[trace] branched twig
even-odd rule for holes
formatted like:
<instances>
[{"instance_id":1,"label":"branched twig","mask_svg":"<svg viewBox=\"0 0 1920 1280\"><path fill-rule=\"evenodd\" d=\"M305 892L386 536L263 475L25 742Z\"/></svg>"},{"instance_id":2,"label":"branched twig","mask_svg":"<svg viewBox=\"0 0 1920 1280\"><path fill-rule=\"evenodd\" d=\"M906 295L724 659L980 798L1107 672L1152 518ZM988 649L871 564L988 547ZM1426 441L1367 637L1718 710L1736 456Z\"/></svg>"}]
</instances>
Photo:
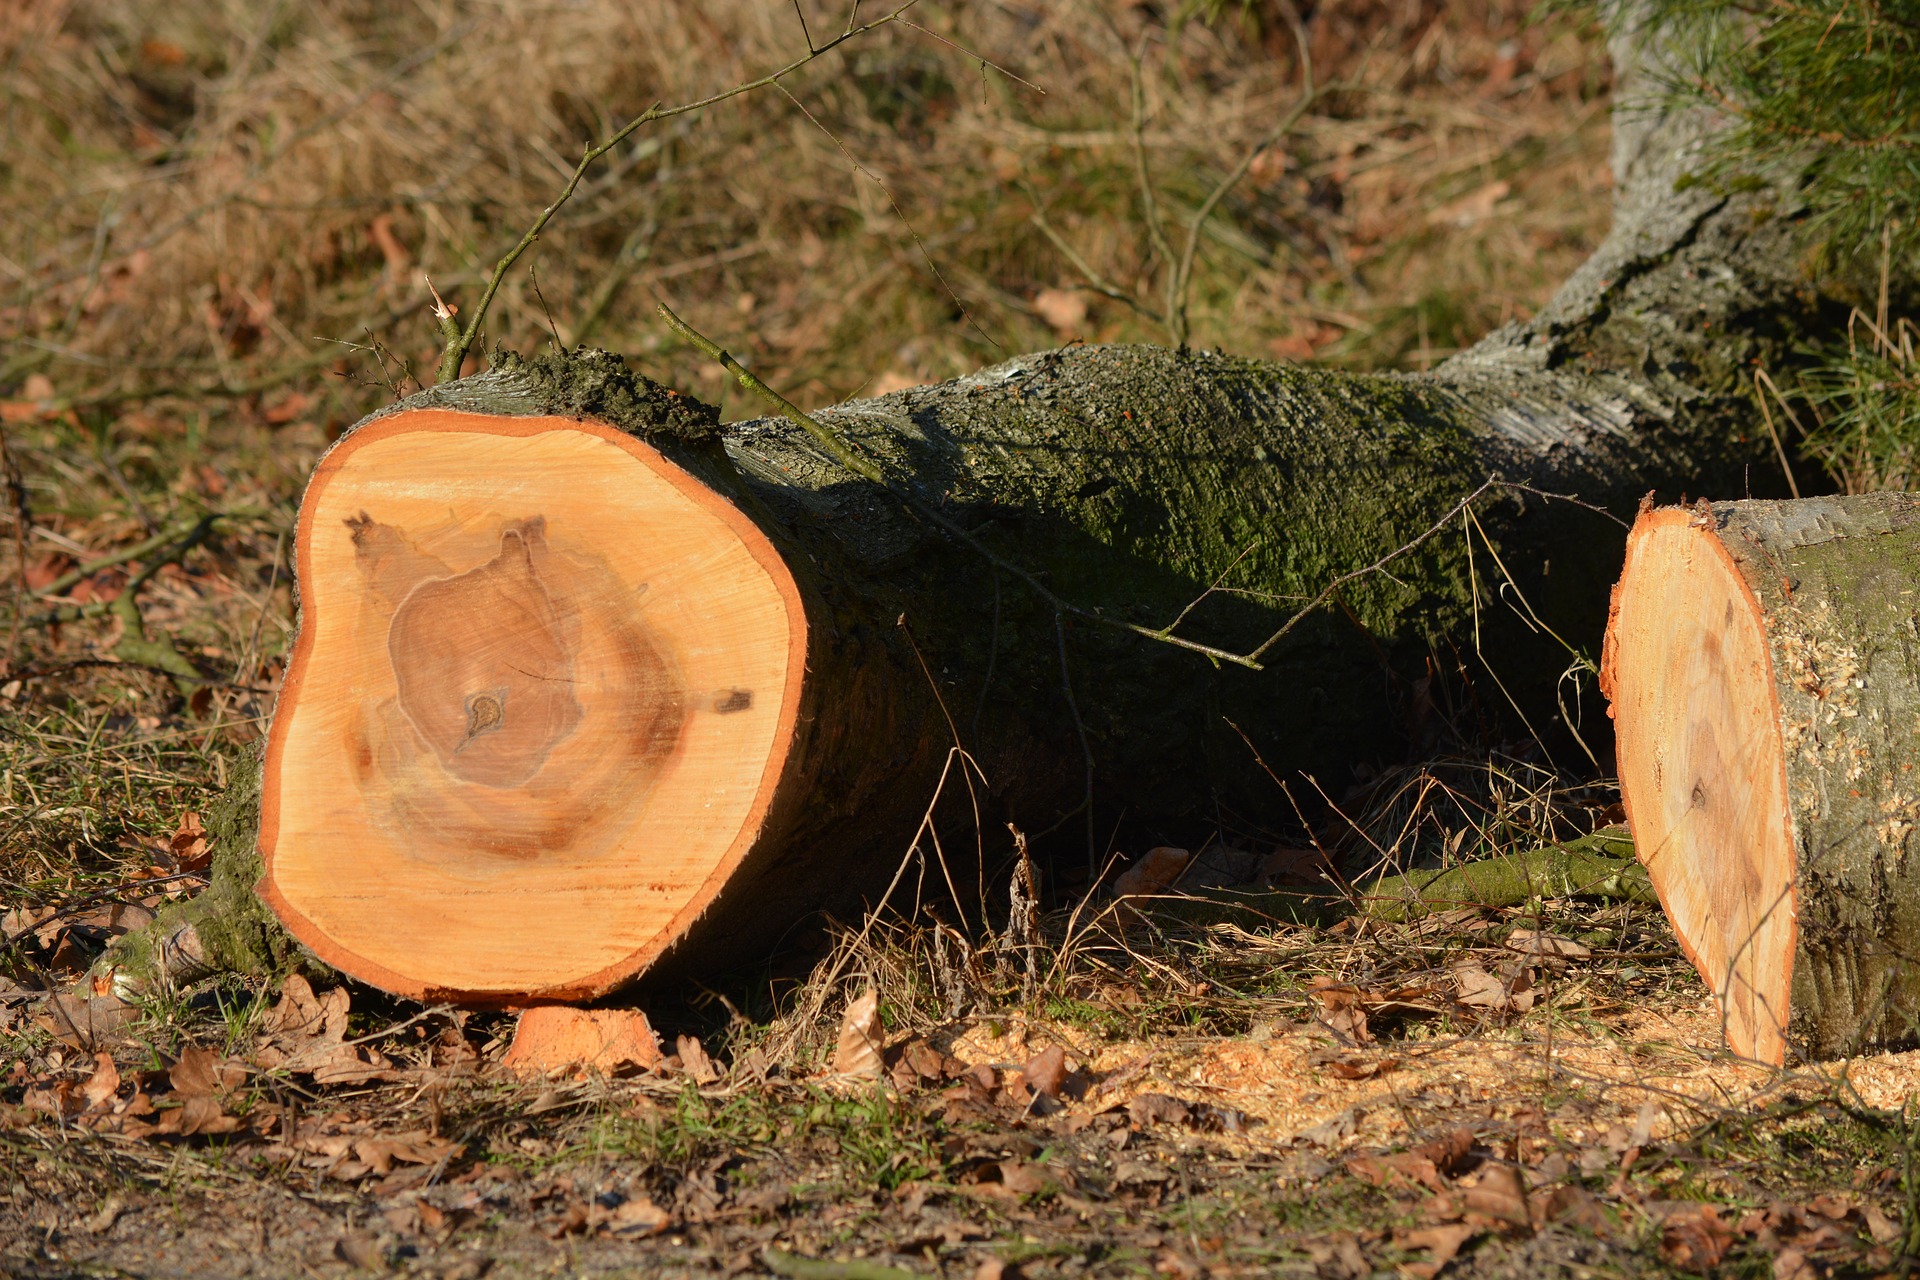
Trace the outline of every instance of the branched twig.
<instances>
[{"instance_id":1,"label":"branched twig","mask_svg":"<svg viewBox=\"0 0 1920 1280\"><path fill-rule=\"evenodd\" d=\"M1103 296L1122 303L1140 315L1153 319L1153 312L1128 291L1123 289L1093 268L1053 226L1047 217L1037 194L1028 187L1028 193L1035 206L1028 220L1042 232L1075 270L1081 275L1087 286Z\"/></svg>"},{"instance_id":2,"label":"branched twig","mask_svg":"<svg viewBox=\"0 0 1920 1280\"><path fill-rule=\"evenodd\" d=\"M112 600L58 607L38 619L40 625L54 625L99 616L119 617L124 629L112 652L127 663L159 669L170 675L183 692L211 683L164 634L158 639L149 638L137 602L138 590L167 564L175 562L205 539L216 523L234 513L210 511L185 530L159 535L130 549L72 571L47 588L50 595L55 585L71 586L107 565L121 563L165 548L165 554L155 554L131 577Z\"/></svg>"},{"instance_id":3,"label":"branched twig","mask_svg":"<svg viewBox=\"0 0 1920 1280\"><path fill-rule=\"evenodd\" d=\"M561 208L571 199L591 165L649 123L690 113L782 81L785 77L850 40L897 20L919 1L909 0L883 17L859 26L851 25L843 33L814 48L810 39L808 53L774 72L697 101L671 107L654 104L599 144L587 146L559 195L543 209L517 243L497 261L464 326L454 319L454 310L436 297L435 314L445 341L437 375L439 383L454 381L476 338L493 299L514 263L534 244Z\"/></svg>"},{"instance_id":4,"label":"branched twig","mask_svg":"<svg viewBox=\"0 0 1920 1280\"><path fill-rule=\"evenodd\" d=\"M162 531L138 543L91 560L59 576L34 593L42 599L59 597L89 577L107 568L145 557L158 550L192 535L199 523L227 518L234 513L212 513L195 524Z\"/></svg>"}]
</instances>

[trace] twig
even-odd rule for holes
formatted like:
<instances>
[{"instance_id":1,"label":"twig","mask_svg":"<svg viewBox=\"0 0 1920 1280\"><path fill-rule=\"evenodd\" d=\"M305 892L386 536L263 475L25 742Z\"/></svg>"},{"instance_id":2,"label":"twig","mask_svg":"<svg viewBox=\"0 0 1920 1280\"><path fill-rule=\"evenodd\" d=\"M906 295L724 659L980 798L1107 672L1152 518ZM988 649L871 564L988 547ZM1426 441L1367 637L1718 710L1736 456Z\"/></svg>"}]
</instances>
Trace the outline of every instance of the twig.
<instances>
[{"instance_id":1,"label":"twig","mask_svg":"<svg viewBox=\"0 0 1920 1280\"><path fill-rule=\"evenodd\" d=\"M740 386L758 396L816 440L835 460L848 470L874 483L891 488L878 465L856 453L833 432L768 386L738 362L730 353L688 325L664 303L655 308L671 329L734 375Z\"/></svg>"},{"instance_id":2,"label":"twig","mask_svg":"<svg viewBox=\"0 0 1920 1280\"><path fill-rule=\"evenodd\" d=\"M456 379L466 356L477 337L493 299L514 263L534 244L561 208L571 199L591 165L648 123L686 114L779 82L784 78L847 41L892 22L917 4L919 0L910 0L880 19L856 27L850 24L847 30L819 47L809 46L809 53L774 72L697 101L667 108L655 103L601 143L586 147L568 180L556 198L544 208L518 242L498 260L464 327L459 326L443 303L436 312L445 341L436 380L443 383Z\"/></svg>"},{"instance_id":3,"label":"twig","mask_svg":"<svg viewBox=\"0 0 1920 1280\"><path fill-rule=\"evenodd\" d=\"M150 640L136 602L139 589L166 565L179 559L200 543L227 512L212 512L203 516L190 528L171 541L167 555L153 557L134 574L111 601L58 608L38 619L43 626L106 615L119 617L124 629L112 652L127 662L158 668L171 675L183 693L211 682L178 651L168 636Z\"/></svg>"},{"instance_id":4,"label":"twig","mask_svg":"<svg viewBox=\"0 0 1920 1280\"><path fill-rule=\"evenodd\" d=\"M783 83L778 86L781 91L802 115L828 138L857 175L871 181L886 197L896 216L919 252L929 271L972 329L990 346L999 349L1002 345L982 328L949 282L892 190L881 178L856 158L837 135L815 116Z\"/></svg>"},{"instance_id":5,"label":"twig","mask_svg":"<svg viewBox=\"0 0 1920 1280\"><path fill-rule=\"evenodd\" d=\"M986 67L990 67L1012 80L1044 96L1047 91L1039 85L1027 80L1001 65L917 23L901 18L900 24L922 33Z\"/></svg>"},{"instance_id":6,"label":"twig","mask_svg":"<svg viewBox=\"0 0 1920 1280\"><path fill-rule=\"evenodd\" d=\"M1756 396L1763 413L1763 418L1793 498L1798 499L1801 495L1780 435L1773 420L1763 388L1770 389L1793 425L1800 426L1790 407L1764 369L1756 366L1754 373Z\"/></svg>"},{"instance_id":7,"label":"twig","mask_svg":"<svg viewBox=\"0 0 1920 1280\"><path fill-rule=\"evenodd\" d=\"M1245 176L1259 157L1292 130L1323 92L1316 86L1307 34L1300 17L1291 0L1282 0L1282 7L1293 33L1300 61L1302 82L1301 96L1290 111L1274 126L1210 192L1192 218L1184 246L1168 286L1168 328L1176 337L1175 346L1185 346L1188 332L1188 310L1192 271L1202 230L1218 205ZM1137 146L1136 150L1144 166L1144 148Z\"/></svg>"},{"instance_id":8,"label":"twig","mask_svg":"<svg viewBox=\"0 0 1920 1280\"><path fill-rule=\"evenodd\" d=\"M189 525L160 532L136 544L91 560L61 575L34 593L42 599L62 596L73 587L102 570L133 560L140 559L163 547L192 533L195 526ZM217 520L230 517L235 513L219 512L202 516L203 520Z\"/></svg>"},{"instance_id":9,"label":"twig","mask_svg":"<svg viewBox=\"0 0 1920 1280\"><path fill-rule=\"evenodd\" d=\"M1164 317L1173 347L1185 348L1187 340L1184 315L1175 313L1172 271L1177 261L1161 221L1157 196L1147 161L1144 137L1146 108L1141 63L1143 50L1130 56L1131 82L1131 130L1136 175L1143 206L1143 215L1152 245L1169 271L1167 283L1167 305Z\"/></svg>"},{"instance_id":10,"label":"twig","mask_svg":"<svg viewBox=\"0 0 1920 1280\"><path fill-rule=\"evenodd\" d=\"M121 884L113 888L60 904L50 915L22 928L20 932L9 937L0 933L0 956L5 956L28 937L44 929L53 922L104 902L114 901L134 892L185 880L203 880L207 877L201 872L179 872Z\"/></svg>"},{"instance_id":11,"label":"twig","mask_svg":"<svg viewBox=\"0 0 1920 1280\"><path fill-rule=\"evenodd\" d=\"M1084 280L1088 287L1108 298L1122 303L1140 315L1155 318L1152 311L1144 305L1130 292L1122 289L1091 266L1053 226L1048 219L1036 193L1029 188L1029 195L1035 206L1028 220L1040 230Z\"/></svg>"}]
</instances>

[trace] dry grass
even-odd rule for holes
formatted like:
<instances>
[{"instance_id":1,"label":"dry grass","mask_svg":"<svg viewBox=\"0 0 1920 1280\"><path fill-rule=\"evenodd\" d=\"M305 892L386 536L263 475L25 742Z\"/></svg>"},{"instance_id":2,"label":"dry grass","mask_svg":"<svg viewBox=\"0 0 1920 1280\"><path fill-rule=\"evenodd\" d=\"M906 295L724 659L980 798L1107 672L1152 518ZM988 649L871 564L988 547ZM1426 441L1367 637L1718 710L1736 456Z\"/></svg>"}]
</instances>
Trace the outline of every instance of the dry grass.
<instances>
[{"instance_id":1,"label":"dry grass","mask_svg":"<svg viewBox=\"0 0 1920 1280\"><path fill-rule=\"evenodd\" d=\"M777 66L805 48L793 8L766 0L705 4L277 5L27 0L0 24L7 150L0 173L0 334L10 343L0 393L38 370L60 397L106 397L135 388L243 384L313 357L348 375L277 433L313 448L312 421L337 427L387 396L372 360L326 344L377 338L416 373L432 367L423 271L456 303L557 189L579 148L653 102L689 100ZM1273 5L1231 6L1220 21L1167 23L1142 6L1078 2L916 9L922 25L1046 90L1036 93L923 32L890 27L797 74L791 84L644 132L596 172L538 253L539 281L517 269L490 319L490 340L528 350L557 330L629 353L672 382L717 395L721 379L662 340L650 307L664 298L809 401L838 399L880 381L939 379L1064 338L1161 339L1158 322L1086 291L1087 316L1050 330L1033 299L1081 281L1030 219L1037 206L1093 269L1124 287L1157 299L1164 270L1145 228L1134 170L1128 54L1143 51L1147 163L1174 230L1295 97L1292 42ZM1310 47L1321 80L1343 84L1257 165L1208 226L1193 291L1196 342L1248 353L1423 364L1536 305L1605 229L1605 64L1591 35L1562 20L1525 26L1526 0L1499 0L1472 14L1421 0L1380 0L1313 14ZM837 19L809 9L817 33Z\"/></svg>"}]
</instances>

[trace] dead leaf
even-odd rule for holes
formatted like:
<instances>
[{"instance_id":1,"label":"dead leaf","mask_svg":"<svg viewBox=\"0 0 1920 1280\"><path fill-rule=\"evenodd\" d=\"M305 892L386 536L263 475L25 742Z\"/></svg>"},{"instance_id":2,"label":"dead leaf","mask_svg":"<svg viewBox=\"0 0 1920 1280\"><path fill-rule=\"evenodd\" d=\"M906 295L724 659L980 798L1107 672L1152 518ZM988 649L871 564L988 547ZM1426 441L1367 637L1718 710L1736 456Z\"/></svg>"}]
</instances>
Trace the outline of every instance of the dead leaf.
<instances>
[{"instance_id":1,"label":"dead leaf","mask_svg":"<svg viewBox=\"0 0 1920 1280\"><path fill-rule=\"evenodd\" d=\"M1332 1148L1357 1131L1360 1118L1364 1115L1364 1109L1357 1107L1350 1107L1334 1116L1299 1132L1295 1140L1324 1148Z\"/></svg>"},{"instance_id":2,"label":"dead leaf","mask_svg":"<svg viewBox=\"0 0 1920 1280\"><path fill-rule=\"evenodd\" d=\"M1511 1165L1495 1164L1484 1167L1476 1185L1461 1192L1461 1205L1468 1216L1481 1218L1502 1229L1525 1231L1532 1230L1532 1219L1527 1192L1520 1171Z\"/></svg>"},{"instance_id":3,"label":"dead leaf","mask_svg":"<svg viewBox=\"0 0 1920 1280\"><path fill-rule=\"evenodd\" d=\"M1457 965L1451 970L1457 989L1456 997L1460 1003L1472 1007L1495 1009L1505 1009L1508 1003L1505 985L1479 965L1468 962Z\"/></svg>"},{"instance_id":4,"label":"dead leaf","mask_svg":"<svg viewBox=\"0 0 1920 1280\"><path fill-rule=\"evenodd\" d=\"M1720 1218L1718 1211L1713 1205L1700 1204L1687 1207L1669 1216L1663 1224L1660 1247L1662 1257L1676 1267L1703 1273L1717 1267L1735 1238L1732 1226Z\"/></svg>"},{"instance_id":5,"label":"dead leaf","mask_svg":"<svg viewBox=\"0 0 1920 1280\"><path fill-rule=\"evenodd\" d=\"M423 1165L436 1165L458 1158L464 1151L464 1145L420 1130L387 1135L377 1135L355 1140L352 1147L355 1157L375 1174L383 1176L391 1172L395 1162Z\"/></svg>"},{"instance_id":6,"label":"dead leaf","mask_svg":"<svg viewBox=\"0 0 1920 1280\"><path fill-rule=\"evenodd\" d=\"M1591 958L1591 950L1577 941L1534 930L1518 928L1510 934L1505 944L1507 948L1531 956L1565 961Z\"/></svg>"},{"instance_id":7,"label":"dead leaf","mask_svg":"<svg viewBox=\"0 0 1920 1280\"><path fill-rule=\"evenodd\" d=\"M676 1048L683 1070L696 1084L707 1084L719 1080L722 1074L712 1061L697 1036L680 1035L677 1039Z\"/></svg>"},{"instance_id":8,"label":"dead leaf","mask_svg":"<svg viewBox=\"0 0 1920 1280\"><path fill-rule=\"evenodd\" d=\"M197 872L207 870L211 861L211 849L198 813L188 811L183 814L169 842L169 853L183 872Z\"/></svg>"},{"instance_id":9,"label":"dead leaf","mask_svg":"<svg viewBox=\"0 0 1920 1280\"><path fill-rule=\"evenodd\" d=\"M1597 1197L1579 1186L1563 1185L1555 1188L1542 1205L1542 1219L1566 1223L1599 1236L1610 1233L1614 1225Z\"/></svg>"},{"instance_id":10,"label":"dead leaf","mask_svg":"<svg viewBox=\"0 0 1920 1280\"><path fill-rule=\"evenodd\" d=\"M1330 1030L1349 1047L1360 1047L1372 1042L1360 990L1356 987L1325 976L1313 978L1310 993L1320 1005L1319 1023Z\"/></svg>"},{"instance_id":11,"label":"dead leaf","mask_svg":"<svg viewBox=\"0 0 1920 1280\"><path fill-rule=\"evenodd\" d=\"M378 1241L370 1232L347 1232L335 1242L335 1253L338 1258L357 1268L364 1270L384 1271L388 1269L388 1258Z\"/></svg>"},{"instance_id":12,"label":"dead leaf","mask_svg":"<svg viewBox=\"0 0 1920 1280\"><path fill-rule=\"evenodd\" d=\"M999 1185L1008 1194L1022 1198L1041 1194L1047 1190L1051 1181L1041 1166L1019 1161L1000 1161L999 1166Z\"/></svg>"},{"instance_id":13,"label":"dead leaf","mask_svg":"<svg viewBox=\"0 0 1920 1280\"><path fill-rule=\"evenodd\" d=\"M95 1058L95 1071L81 1089L81 1095L90 1111L103 1110L116 1100L121 1083L121 1077L110 1054L100 1051Z\"/></svg>"},{"instance_id":14,"label":"dead leaf","mask_svg":"<svg viewBox=\"0 0 1920 1280\"><path fill-rule=\"evenodd\" d=\"M1088 316L1088 304L1078 292L1054 288L1040 290L1032 302L1033 311L1061 337L1076 337Z\"/></svg>"},{"instance_id":15,"label":"dead leaf","mask_svg":"<svg viewBox=\"0 0 1920 1280\"><path fill-rule=\"evenodd\" d=\"M209 1135L232 1133L242 1127L239 1119L226 1113L218 1100L208 1094L193 1094L184 1097L180 1106L163 1111L155 1129L158 1133L182 1136Z\"/></svg>"},{"instance_id":16,"label":"dead leaf","mask_svg":"<svg viewBox=\"0 0 1920 1280\"><path fill-rule=\"evenodd\" d=\"M62 1080L45 1087L29 1087L23 1094L22 1105L27 1112L40 1112L61 1117L77 1114L84 1104L72 1081Z\"/></svg>"},{"instance_id":17,"label":"dead leaf","mask_svg":"<svg viewBox=\"0 0 1920 1280\"><path fill-rule=\"evenodd\" d=\"M1191 1113L1189 1106L1179 1099L1159 1093L1143 1093L1129 1100L1125 1106L1129 1117L1135 1129L1144 1129L1155 1124L1183 1124L1187 1122Z\"/></svg>"},{"instance_id":18,"label":"dead leaf","mask_svg":"<svg viewBox=\"0 0 1920 1280\"><path fill-rule=\"evenodd\" d=\"M120 1197L114 1196L107 1199L95 1213L86 1220L84 1227L90 1234L101 1235L108 1232L125 1212L127 1206Z\"/></svg>"},{"instance_id":19,"label":"dead leaf","mask_svg":"<svg viewBox=\"0 0 1920 1280\"><path fill-rule=\"evenodd\" d=\"M1148 897L1164 893L1176 882L1192 862L1192 854L1186 849L1166 846L1150 849L1115 879L1113 887L1116 898Z\"/></svg>"},{"instance_id":20,"label":"dead leaf","mask_svg":"<svg viewBox=\"0 0 1920 1280\"><path fill-rule=\"evenodd\" d=\"M1443 1137L1434 1139L1415 1148L1416 1152L1433 1163L1439 1172L1449 1177L1455 1177L1462 1173L1471 1162L1471 1155L1476 1137L1472 1131L1463 1127L1454 1130Z\"/></svg>"},{"instance_id":21,"label":"dead leaf","mask_svg":"<svg viewBox=\"0 0 1920 1280\"><path fill-rule=\"evenodd\" d=\"M1387 1057L1370 1060L1363 1058L1336 1054L1315 1065L1323 1065L1328 1072L1338 1078L1348 1080L1362 1080L1374 1078L1397 1068L1400 1064L1399 1058Z\"/></svg>"},{"instance_id":22,"label":"dead leaf","mask_svg":"<svg viewBox=\"0 0 1920 1280\"><path fill-rule=\"evenodd\" d=\"M313 399L304 392L289 389L263 408L261 416L268 425L285 425L308 411L313 405Z\"/></svg>"},{"instance_id":23,"label":"dead leaf","mask_svg":"<svg viewBox=\"0 0 1920 1280\"><path fill-rule=\"evenodd\" d=\"M1397 1233L1394 1238L1395 1246L1405 1249L1424 1249L1429 1251L1429 1259L1423 1263L1403 1264L1402 1271L1421 1280L1432 1280L1458 1253L1463 1246L1481 1233L1482 1227L1463 1223L1433 1226Z\"/></svg>"},{"instance_id":24,"label":"dead leaf","mask_svg":"<svg viewBox=\"0 0 1920 1280\"><path fill-rule=\"evenodd\" d=\"M71 994L56 994L46 1000L36 1021L62 1043L83 1051L92 1052L103 1046L123 1041L138 1016L138 1009L113 995L87 997Z\"/></svg>"},{"instance_id":25,"label":"dead leaf","mask_svg":"<svg viewBox=\"0 0 1920 1280\"><path fill-rule=\"evenodd\" d=\"M1345 1232L1319 1240L1304 1241L1304 1246L1318 1273L1327 1280L1359 1280L1372 1274L1372 1269L1352 1232Z\"/></svg>"},{"instance_id":26,"label":"dead leaf","mask_svg":"<svg viewBox=\"0 0 1920 1280\"><path fill-rule=\"evenodd\" d=\"M844 1014L832 1067L835 1074L847 1077L878 1080L883 1074L884 1027L879 1013L877 991L871 988L849 1004Z\"/></svg>"},{"instance_id":27,"label":"dead leaf","mask_svg":"<svg viewBox=\"0 0 1920 1280\"><path fill-rule=\"evenodd\" d=\"M285 1063L287 1069L306 1073L319 1085L359 1085L375 1081L396 1079L398 1075L390 1061L376 1050L341 1043L318 1046L312 1052Z\"/></svg>"},{"instance_id":28,"label":"dead leaf","mask_svg":"<svg viewBox=\"0 0 1920 1280\"><path fill-rule=\"evenodd\" d=\"M1456 998L1460 1004L1494 1013L1505 1012L1526 1013L1534 1002L1531 971L1522 969L1508 979L1490 972L1474 962L1463 962L1450 970L1456 986Z\"/></svg>"},{"instance_id":29,"label":"dead leaf","mask_svg":"<svg viewBox=\"0 0 1920 1280\"><path fill-rule=\"evenodd\" d=\"M948 1059L925 1040L916 1038L907 1042L900 1050L890 1077L897 1088L905 1090L924 1082L937 1082L951 1074L956 1076L962 1073L959 1069L949 1073L946 1068Z\"/></svg>"},{"instance_id":30,"label":"dead leaf","mask_svg":"<svg viewBox=\"0 0 1920 1280\"><path fill-rule=\"evenodd\" d=\"M1332 867L1324 851L1317 848L1279 848L1265 858L1260 867L1260 879L1270 887L1319 888L1326 884ZM1311 350L1300 358L1310 358Z\"/></svg>"},{"instance_id":31,"label":"dead leaf","mask_svg":"<svg viewBox=\"0 0 1920 1280\"><path fill-rule=\"evenodd\" d=\"M1808 1200L1805 1206L1807 1211L1837 1222L1843 1221L1852 1214L1856 1206L1852 1198L1843 1194L1821 1193ZM1642 1138L1636 1145L1643 1145L1646 1139Z\"/></svg>"},{"instance_id":32,"label":"dead leaf","mask_svg":"<svg viewBox=\"0 0 1920 1280\"><path fill-rule=\"evenodd\" d=\"M431 1060L435 1067L450 1071L463 1071L477 1066L481 1059L480 1052L468 1039L465 1033L457 1026L447 1026L442 1029L434 1041L431 1052Z\"/></svg>"},{"instance_id":33,"label":"dead leaf","mask_svg":"<svg viewBox=\"0 0 1920 1280\"><path fill-rule=\"evenodd\" d=\"M324 997L316 995L307 979L295 973L285 980L279 1001L263 1020L263 1030L277 1037L296 1039L313 1039L342 1040L345 1035L351 999L343 986L329 990Z\"/></svg>"},{"instance_id":34,"label":"dead leaf","mask_svg":"<svg viewBox=\"0 0 1920 1280\"><path fill-rule=\"evenodd\" d=\"M1802 1249L1795 1247L1783 1248L1775 1257L1772 1266L1772 1280L1816 1280L1820 1273L1812 1265Z\"/></svg>"},{"instance_id":35,"label":"dead leaf","mask_svg":"<svg viewBox=\"0 0 1920 1280\"><path fill-rule=\"evenodd\" d=\"M184 1097L209 1096L227 1093L245 1080L245 1069L241 1064L204 1047L194 1046L186 1049L169 1069L169 1080L175 1093Z\"/></svg>"},{"instance_id":36,"label":"dead leaf","mask_svg":"<svg viewBox=\"0 0 1920 1280\"><path fill-rule=\"evenodd\" d=\"M1057 1099L1067 1076L1065 1052L1060 1046L1051 1046L1037 1054L1023 1067L1016 1083L1022 1085L1035 1096Z\"/></svg>"},{"instance_id":37,"label":"dead leaf","mask_svg":"<svg viewBox=\"0 0 1920 1280\"><path fill-rule=\"evenodd\" d=\"M1345 1162L1349 1172L1376 1186L1385 1186L1397 1180L1417 1183L1437 1192L1445 1192L1449 1185L1432 1160L1416 1152L1405 1152L1389 1155L1356 1155Z\"/></svg>"},{"instance_id":38,"label":"dead leaf","mask_svg":"<svg viewBox=\"0 0 1920 1280\"><path fill-rule=\"evenodd\" d=\"M603 1226L609 1235L627 1238L642 1238L658 1235L666 1231L672 1224L671 1216L644 1195L624 1201L608 1213Z\"/></svg>"},{"instance_id":39,"label":"dead leaf","mask_svg":"<svg viewBox=\"0 0 1920 1280\"><path fill-rule=\"evenodd\" d=\"M1492 215L1496 206L1511 192L1511 184L1505 180L1495 180L1464 196L1441 206L1430 213L1427 220L1429 226L1447 226L1467 227L1484 220Z\"/></svg>"}]
</instances>

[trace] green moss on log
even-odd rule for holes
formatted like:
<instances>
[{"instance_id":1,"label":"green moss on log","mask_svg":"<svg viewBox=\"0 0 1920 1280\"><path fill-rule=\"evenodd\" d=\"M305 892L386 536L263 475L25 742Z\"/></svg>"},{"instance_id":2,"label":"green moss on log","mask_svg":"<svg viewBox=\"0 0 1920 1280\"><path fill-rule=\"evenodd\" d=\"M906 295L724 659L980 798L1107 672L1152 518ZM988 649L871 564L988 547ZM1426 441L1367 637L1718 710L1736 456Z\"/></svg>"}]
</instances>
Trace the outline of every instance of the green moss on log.
<instances>
[{"instance_id":1,"label":"green moss on log","mask_svg":"<svg viewBox=\"0 0 1920 1280\"><path fill-rule=\"evenodd\" d=\"M1384 876L1358 894L1364 916L1384 922L1403 923L1459 907L1512 908L1543 898L1592 898L1654 903L1656 898L1644 867L1635 858L1632 840L1622 828L1609 828L1561 845L1461 863L1452 867ZM1217 888L1192 895L1151 899L1144 909L1154 917L1195 925L1233 924L1247 930L1279 924L1326 925L1355 914L1354 902L1340 895L1294 891L1251 892Z\"/></svg>"},{"instance_id":2,"label":"green moss on log","mask_svg":"<svg viewBox=\"0 0 1920 1280\"><path fill-rule=\"evenodd\" d=\"M196 896L164 906L151 924L121 939L107 957L110 963L137 982L155 982L174 975L180 963L171 954L184 930L191 927L201 962L208 970L275 979L297 969L317 973L326 969L287 932L255 891L264 870L257 847L262 761L257 749L248 749L230 768L228 786L208 808L203 821L212 855L208 887Z\"/></svg>"}]
</instances>

